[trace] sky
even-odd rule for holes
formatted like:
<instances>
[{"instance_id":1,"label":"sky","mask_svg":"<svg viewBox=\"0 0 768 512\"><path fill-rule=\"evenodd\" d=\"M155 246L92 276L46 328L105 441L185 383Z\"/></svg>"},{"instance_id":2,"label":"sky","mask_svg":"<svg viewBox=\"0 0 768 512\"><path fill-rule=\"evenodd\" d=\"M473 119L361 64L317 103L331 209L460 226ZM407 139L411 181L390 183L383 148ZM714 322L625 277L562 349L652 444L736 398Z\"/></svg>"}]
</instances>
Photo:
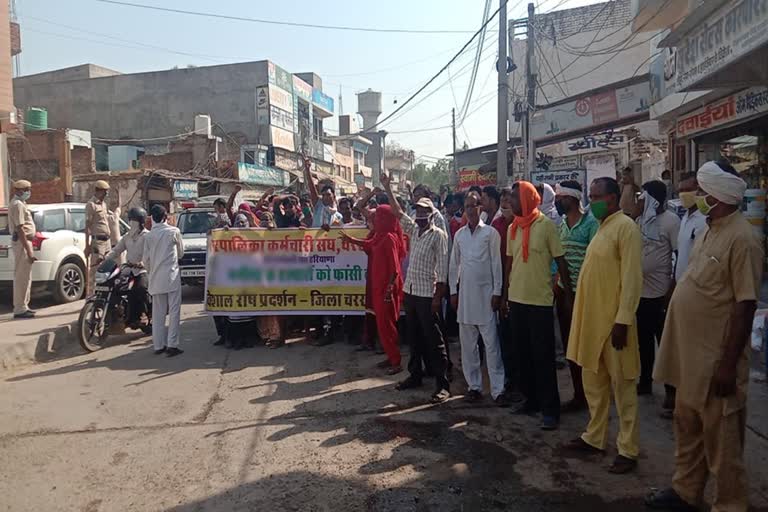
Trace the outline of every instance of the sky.
<instances>
[{"instance_id":1,"label":"sky","mask_svg":"<svg viewBox=\"0 0 768 512\"><path fill-rule=\"evenodd\" d=\"M356 0L224 0L216 2L197 0L125 0L134 3L233 16L326 25L403 29L468 31L464 33L418 34L345 31L271 25L155 11L88 0L15 0L22 33L21 76L90 62L125 73L160 70L191 65L201 66L268 59L292 73L313 71L322 78L324 92L334 98L338 115L338 99L341 92L345 115L357 111L356 93L370 88L383 93L383 119L440 70L482 24L485 0L381 0L373 3ZM380 126L392 134L387 139L415 151L417 156L428 161L451 152L451 107L459 111L466 100L477 45L473 45L396 117ZM474 89L465 118L457 130L457 145L478 146L494 142L497 134L495 61L498 50L498 22L496 17L488 26ZM595 3L591 0L540 0L537 13ZM508 19L527 16L527 3L522 0L508 0ZM336 127L335 120L325 126L331 134ZM491 14L498 8L498 0L492 0Z\"/></svg>"}]
</instances>

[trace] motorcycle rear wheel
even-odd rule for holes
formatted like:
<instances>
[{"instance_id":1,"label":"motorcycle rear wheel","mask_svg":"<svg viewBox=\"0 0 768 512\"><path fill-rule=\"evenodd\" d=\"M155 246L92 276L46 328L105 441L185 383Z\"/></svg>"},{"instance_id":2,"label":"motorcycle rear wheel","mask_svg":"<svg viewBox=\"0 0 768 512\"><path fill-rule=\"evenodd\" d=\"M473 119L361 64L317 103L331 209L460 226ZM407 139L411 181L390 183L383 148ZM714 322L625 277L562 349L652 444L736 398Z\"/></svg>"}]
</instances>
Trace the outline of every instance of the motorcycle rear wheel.
<instances>
[{"instance_id":1,"label":"motorcycle rear wheel","mask_svg":"<svg viewBox=\"0 0 768 512\"><path fill-rule=\"evenodd\" d=\"M104 308L97 308L95 302L86 302L79 316L78 323L78 339L81 346L86 352L94 352L102 349L105 343L107 337L105 324L102 317L105 313Z\"/></svg>"}]
</instances>

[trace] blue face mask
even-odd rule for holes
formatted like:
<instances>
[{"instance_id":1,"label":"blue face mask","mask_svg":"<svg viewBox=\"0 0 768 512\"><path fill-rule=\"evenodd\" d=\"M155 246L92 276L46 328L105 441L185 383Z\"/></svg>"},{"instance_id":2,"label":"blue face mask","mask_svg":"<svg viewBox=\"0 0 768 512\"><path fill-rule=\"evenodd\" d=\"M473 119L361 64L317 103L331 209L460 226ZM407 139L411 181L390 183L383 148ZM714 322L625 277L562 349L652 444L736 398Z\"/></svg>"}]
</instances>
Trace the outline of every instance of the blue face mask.
<instances>
[{"instance_id":1,"label":"blue face mask","mask_svg":"<svg viewBox=\"0 0 768 512\"><path fill-rule=\"evenodd\" d=\"M22 201L26 201L25 202L29 200L31 196L31 191L24 191L19 197Z\"/></svg>"}]
</instances>

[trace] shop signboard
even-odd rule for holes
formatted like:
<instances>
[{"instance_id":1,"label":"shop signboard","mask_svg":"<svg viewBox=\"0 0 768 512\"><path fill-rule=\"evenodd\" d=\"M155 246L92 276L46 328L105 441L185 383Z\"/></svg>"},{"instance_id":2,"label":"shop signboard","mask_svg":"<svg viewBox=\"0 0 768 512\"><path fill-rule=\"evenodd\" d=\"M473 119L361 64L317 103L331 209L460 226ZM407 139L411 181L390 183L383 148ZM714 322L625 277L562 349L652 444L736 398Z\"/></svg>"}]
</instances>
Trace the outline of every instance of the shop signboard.
<instances>
[{"instance_id":1,"label":"shop signboard","mask_svg":"<svg viewBox=\"0 0 768 512\"><path fill-rule=\"evenodd\" d=\"M357 141L353 141L353 151L361 153L365 155L368 151L370 146L361 142Z\"/></svg>"},{"instance_id":2,"label":"shop signboard","mask_svg":"<svg viewBox=\"0 0 768 512\"><path fill-rule=\"evenodd\" d=\"M293 78L293 89L296 96L309 103L313 102L312 101L312 86L305 82L305 81L294 75Z\"/></svg>"},{"instance_id":3,"label":"shop signboard","mask_svg":"<svg viewBox=\"0 0 768 512\"><path fill-rule=\"evenodd\" d=\"M654 59L649 66L650 82L650 103L654 104L660 101L665 97L677 91L677 86L675 82L676 72L676 48L661 48L658 55Z\"/></svg>"},{"instance_id":4,"label":"shop signboard","mask_svg":"<svg viewBox=\"0 0 768 512\"><path fill-rule=\"evenodd\" d=\"M567 154L578 154L601 151L612 149L620 149L626 146L628 139L625 134L611 130L591 134L575 139L568 140L565 144Z\"/></svg>"},{"instance_id":5,"label":"shop signboard","mask_svg":"<svg viewBox=\"0 0 768 512\"><path fill-rule=\"evenodd\" d=\"M275 85L280 88L290 93L293 93L293 76L289 73L279 66L275 65Z\"/></svg>"},{"instance_id":6,"label":"shop signboard","mask_svg":"<svg viewBox=\"0 0 768 512\"><path fill-rule=\"evenodd\" d=\"M558 157L554 157L551 162L548 169L550 171L566 171L579 168L579 160L578 156L560 156Z\"/></svg>"},{"instance_id":7,"label":"shop signboard","mask_svg":"<svg viewBox=\"0 0 768 512\"><path fill-rule=\"evenodd\" d=\"M684 90L711 76L750 52L768 43L768 2L764 0L735 0L728 3L710 15L693 30L684 36L677 45L676 74L676 87L678 91Z\"/></svg>"},{"instance_id":8,"label":"shop signboard","mask_svg":"<svg viewBox=\"0 0 768 512\"><path fill-rule=\"evenodd\" d=\"M257 108L261 108L266 109L269 104L269 96L268 89L265 85L264 87L258 87L256 90L256 104Z\"/></svg>"},{"instance_id":9,"label":"shop signboard","mask_svg":"<svg viewBox=\"0 0 768 512\"><path fill-rule=\"evenodd\" d=\"M768 87L754 87L726 97L709 104L702 108L680 117L676 124L677 137L686 137L758 115L768 113Z\"/></svg>"},{"instance_id":10,"label":"shop signboard","mask_svg":"<svg viewBox=\"0 0 768 512\"><path fill-rule=\"evenodd\" d=\"M278 127L293 133L294 123L294 117L292 113L281 109L273 105L270 108L270 124Z\"/></svg>"},{"instance_id":11,"label":"shop signboard","mask_svg":"<svg viewBox=\"0 0 768 512\"><path fill-rule=\"evenodd\" d=\"M274 146L292 151L295 151L294 133L275 126L270 126L271 141Z\"/></svg>"},{"instance_id":12,"label":"shop signboard","mask_svg":"<svg viewBox=\"0 0 768 512\"><path fill-rule=\"evenodd\" d=\"M496 172L483 172L479 171L479 166L468 166L460 169L458 173L458 190L466 190L473 186L478 186L483 187L489 185L496 185L497 181L497 176Z\"/></svg>"},{"instance_id":13,"label":"shop signboard","mask_svg":"<svg viewBox=\"0 0 768 512\"><path fill-rule=\"evenodd\" d=\"M174 180L173 185L173 199L179 200L180 199L194 199L198 197L198 185L197 181L179 180Z\"/></svg>"},{"instance_id":14,"label":"shop signboard","mask_svg":"<svg viewBox=\"0 0 768 512\"><path fill-rule=\"evenodd\" d=\"M278 169L257 163L253 164L238 162L238 178L240 182L251 185L256 185L277 186L281 187L287 185L287 173Z\"/></svg>"},{"instance_id":15,"label":"shop signboard","mask_svg":"<svg viewBox=\"0 0 768 512\"><path fill-rule=\"evenodd\" d=\"M650 103L650 87L646 78L642 81L592 94L583 95L579 97L540 108L533 116L531 129L537 142L551 139L562 138L570 133L583 132L593 128L598 129L602 126L613 124L617 125L637 121L647 117Z\"/></svg>"},{"instance_id":16,"label":"shop signboard","mask_svg":"<svg viewBox=\"0 0 768 512\"><path fill-rule=\"evenodd\" d=\"M284 90L270 84L269 88L269 102L271 106L274 106L289 112L293 110L293 103L292 94L287 92Z\"/></svg>"},{"instance_id":17,"label":"shop signboard","mask_svg":"<svg viewBox=\"0 0 768 512\"><path fill-rule=\"evenodd\" d=\"M576 181L580 183L583 189L585 188L586 171L583 169L575 169L557 170L550 169L546 170L538 170L531 173L531 181L534 185L538 185L544 183L548 184L553 187L557 184L566 181Z\"/></svg>"},{"instance_id":18,"label":"shop signboard","mask_svg":"<svg viewBox=\"0 0 768 512\"><path fill-rule=\"evenodd\" d=\"M333 98L325 94L319 89L313 88L312 93L312 101L314 106L323 111L329 115L333 115L334 111L334 102Z\"/></svg>"}]
</instances>

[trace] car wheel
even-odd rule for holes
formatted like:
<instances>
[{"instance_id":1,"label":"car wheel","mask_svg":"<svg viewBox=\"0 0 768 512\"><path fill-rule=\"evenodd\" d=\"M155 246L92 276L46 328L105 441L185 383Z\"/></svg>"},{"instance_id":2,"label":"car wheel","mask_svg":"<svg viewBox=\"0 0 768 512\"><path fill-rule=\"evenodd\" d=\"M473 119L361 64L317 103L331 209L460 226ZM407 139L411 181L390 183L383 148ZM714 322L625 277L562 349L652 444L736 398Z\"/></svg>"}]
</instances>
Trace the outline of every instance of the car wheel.
<instances>
[{"instance_id":1,"label":"car wheel","mask_svg":"<svg viewBox=\"0 0 768 512\"><path fill-rule=\"evenodd\" d=\"M54 287L54 297L57 303L68 303L76 301L83 297L85 289L85 274L83 270L78 264L71 263L64 263L58 270Z\"/></svg>"}]
</instances>

